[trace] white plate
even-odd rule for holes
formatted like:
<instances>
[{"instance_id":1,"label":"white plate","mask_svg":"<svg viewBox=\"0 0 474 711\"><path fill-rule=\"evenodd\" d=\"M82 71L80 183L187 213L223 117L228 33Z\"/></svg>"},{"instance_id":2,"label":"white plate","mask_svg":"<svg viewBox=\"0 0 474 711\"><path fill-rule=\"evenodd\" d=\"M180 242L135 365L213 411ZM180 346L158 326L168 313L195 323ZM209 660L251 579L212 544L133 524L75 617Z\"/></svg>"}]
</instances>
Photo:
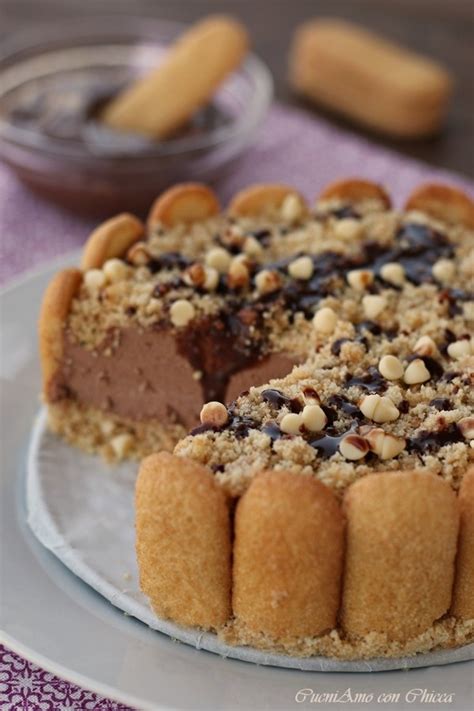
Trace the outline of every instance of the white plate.
<instances>
[{"instance_id":1,"label":"white plate","mask_svg":"<svg viewBox=\"0 0 474 711\"><path fill-rule=\"evenodd\" d=\"M36 321L42 293L53 272L56 266L32 275L3 292L1 299L2 335L1 341L2 405L1 534L0 627L3 642L41 666L69 680L102 694L143 709L200 709L225 711L299 708L295 696L300 688L329 693L350 689L352 695L363 693L373 696L372 701L351 704L350 708L379 708L378 695L388 693L400 694L399 702L390 706L405 708L409 702L405 695L414 689L455 695L449 708L463 711L471 705L473 696L473 662L464 662L442 667L431 667L404 672L381 672L377 674L315 673L265 667L224 658L180 644L123 614L74 575L34 539L25 522L23 481L29 433L38 405L39 377L36 342ZM427 708L421 700L409 704L410 708ZM63 259L60 266L75 263L75 258Z\"/></svg>"}]
</instances>

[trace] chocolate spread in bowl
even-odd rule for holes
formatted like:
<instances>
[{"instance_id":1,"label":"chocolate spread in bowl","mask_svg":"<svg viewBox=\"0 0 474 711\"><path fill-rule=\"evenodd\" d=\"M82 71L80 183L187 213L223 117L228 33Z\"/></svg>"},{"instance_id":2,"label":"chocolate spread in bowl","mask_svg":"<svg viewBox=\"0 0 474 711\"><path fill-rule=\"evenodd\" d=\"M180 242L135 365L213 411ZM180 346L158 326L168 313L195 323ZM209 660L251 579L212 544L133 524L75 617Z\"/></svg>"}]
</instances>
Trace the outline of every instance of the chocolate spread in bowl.
<instances>
[{"instance_id":1,"label":"chocolate spread in bowl","mask_svg":"<svg viewBox=\"0 0 474 711\"><path fill-rule=\"evenodd\" d=\"M136 156L151 154L158 144L144 135L112 130L100 122L100 112L109 101L126 86L126 81L117 79L106 68L91 67L86 70L59 71L44 77L34 78L8 93L4 99L4 107L1 112L10 124L24 132L39 146L43 145L71 148L92 156ZM198 112L183 126L172 135L169 140L200 135L226 124L230 120L223 109L214 103L210 103Z\"/></svg>"}]
</instances>

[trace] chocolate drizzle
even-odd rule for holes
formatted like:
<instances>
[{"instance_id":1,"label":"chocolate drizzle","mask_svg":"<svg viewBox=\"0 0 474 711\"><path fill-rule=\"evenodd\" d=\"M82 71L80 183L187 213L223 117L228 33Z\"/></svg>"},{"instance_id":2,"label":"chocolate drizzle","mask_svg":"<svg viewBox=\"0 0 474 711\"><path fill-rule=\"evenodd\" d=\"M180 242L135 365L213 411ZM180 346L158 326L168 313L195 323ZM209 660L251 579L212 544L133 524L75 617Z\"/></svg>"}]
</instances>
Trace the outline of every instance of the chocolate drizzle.
<instances>
[{"instance_id":1,"label":"chocolate drizzle","mask_svg":"<svg viewBox=\"0 0 474 711\"><path fill-rule=\"evenodd\" d=\"M224 311L214 317L204 317L191 323L188 327L177 332L176 337L178 352L188 360L195 371L201 373L201 383L204 402L213 400L224 401L228 384L232 375L257 362L262 357L263 341L255 338L250 332L250 326L236 314Z\"/></svg>"},{"instance_id":2,"label":"chocolate drizzle","mask_svg":"<svg viewBox=\"0 0 474 711\"><path fill-rule=\"evenodd\" d=\"M420 431L416 437L412 438L407 441L407 451L422 455L427 454L437 450L442 447L451 444L463 441L463 437L455 423L449 425L436 431L431 431L424 430Z\"/></svg>"}]
</instances>

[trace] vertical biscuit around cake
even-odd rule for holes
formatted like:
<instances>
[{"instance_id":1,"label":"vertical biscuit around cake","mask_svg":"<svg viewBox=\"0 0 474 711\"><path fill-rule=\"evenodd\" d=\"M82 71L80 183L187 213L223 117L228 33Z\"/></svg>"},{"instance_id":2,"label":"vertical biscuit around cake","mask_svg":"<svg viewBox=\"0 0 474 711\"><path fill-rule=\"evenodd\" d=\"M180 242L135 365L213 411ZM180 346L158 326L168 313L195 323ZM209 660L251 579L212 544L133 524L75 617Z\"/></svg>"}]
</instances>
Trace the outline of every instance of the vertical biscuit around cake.
<instances>
[{"instance_id":1,"label":"vertical biscuit around cake","mask_svg":"<svg viewBox=\"0 0 474 711\"><path fill-rule=\"evenodd\" d=\"M136 546L141 588L149 598L156 614L181 624L213 629L223 626L230 614L230 544L229 513L225 496L208 469L196 463L163 452L149 457L142 462L136 485Z\"/></svg>"},{"instance_id":2,"label":"vertical biscuit around cake","mask_svg":"<svg viewBox=\"0 0 474 711\"><path fill-rule=\"evenodd\" d=\"M453 603L452 612L456 617L467 620L474 619L474 467L471 467L462 483L459 494L459 502L461 514L458 553L456 563L456 577L453 595Z\"/></svg>"},{"instance_id":3,"label":"vertical biscuit around cake","mask_svg":"<svg viewBox=\"0 0 474 711\"><path fill-rule=\"evenodd\" d=\"M385 633L390 640L406 641L427 629L450 608L459 519L457 498L448 483L429 473L404 471L368 475L349 488L344 499L344 509L347 521L346 559L341 612L342 627L349 635L362 636L372 632Z\"/></svg>"},{"instance_id":4,"label":"vertical biscuit around cake","mask_svg":"<svg viewBox=\"0 0 474 711\"><path fill-rule=\"evenodd\" d=\"M319 634L334 627L339 604L343 549L343 519L339 504L331 491L315 479L282 471L268 471L258 475L240 501L236 510L233 576L233 611L238 621L254 632L282 638Z\"/></svg>"}]
</instances>

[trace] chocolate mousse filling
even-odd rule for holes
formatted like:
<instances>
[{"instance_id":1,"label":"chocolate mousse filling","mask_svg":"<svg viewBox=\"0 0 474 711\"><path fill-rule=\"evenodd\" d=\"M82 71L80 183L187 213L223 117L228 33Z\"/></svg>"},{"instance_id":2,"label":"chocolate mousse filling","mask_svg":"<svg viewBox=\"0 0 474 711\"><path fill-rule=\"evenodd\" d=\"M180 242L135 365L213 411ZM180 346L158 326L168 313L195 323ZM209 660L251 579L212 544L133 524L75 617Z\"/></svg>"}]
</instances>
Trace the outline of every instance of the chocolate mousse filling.
<instances>
[{"instance_id":1,"label":"chocolate mousse filling","mask_svg":"<svg viewBox=\"0 0 474 711\"><path fill-rule=\"evenodd\" d=\"M189 429L197 424L203 402L214 400L226 401L234 399L243 391L254 385L286 375L296 363L295 359L283 353L264 354L258 345L249 341L245 325L217 318L203 319L176 335L171 328L161 327L144 330L136 327L125 328L110 333L97 350L88 349L74 341L69 335L65 334L63 364L51 382L48 397L51 403L70 398L85 406L92 406L128 419L139 421L154 419L178 423Z\"/></svg>"}]
</instances>

